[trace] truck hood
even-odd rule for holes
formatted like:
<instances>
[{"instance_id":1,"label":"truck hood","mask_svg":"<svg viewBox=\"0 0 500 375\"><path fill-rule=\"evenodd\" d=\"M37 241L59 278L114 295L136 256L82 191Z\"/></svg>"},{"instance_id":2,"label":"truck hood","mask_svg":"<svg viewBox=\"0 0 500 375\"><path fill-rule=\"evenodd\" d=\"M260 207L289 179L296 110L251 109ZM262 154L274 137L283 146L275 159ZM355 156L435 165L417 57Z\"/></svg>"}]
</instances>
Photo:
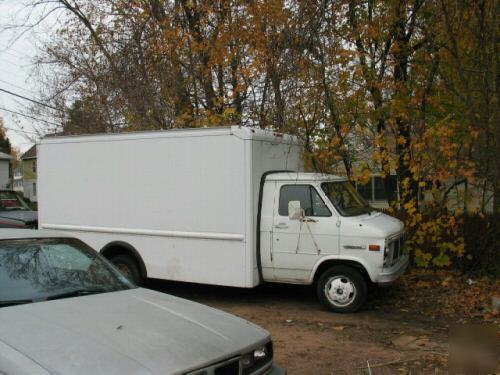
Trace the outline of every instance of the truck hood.
<instances>
[{"instance_id":1,"label":"truck hood","mask_svg":"<svg viewBox=\"0 0 500 375\"><path fill-rule=\"evenodd\" d=\"M402 221L386 214L378 212L373 213L364 215L358 218L361 224L368 229L374 236L382 238L386 238L399 233L404 230L404 225Z\"/></svg>"},{"instance_id":2,"label":"truck hood","mask_svg":"<svg viewBox=\"0 0 500 375\"><path fill-rule=\"evenodd\" d=\"M0 220L3 219L18 221L24 223L30 223L37 222L38 218L38 214L37 211L21 210L18 210L14 211L0 211Z\"/></svg>"},{"instance_id":3,"label":"truck hood","mask_svg":"<svg viewBox=\"0 0 500 375\"><path fill-rule=\"evenodd\" d=\"M256 346L269 341L269 333L261 328L237 317L212 308L165 294L141 288L136 289L0 308L0 342L10 347L50 373L61 374L84 374L95 373L118 374L178 373L202 367L250 350ZM2 368L0 355L0 373Z\"/></svg>"}]
</instances>

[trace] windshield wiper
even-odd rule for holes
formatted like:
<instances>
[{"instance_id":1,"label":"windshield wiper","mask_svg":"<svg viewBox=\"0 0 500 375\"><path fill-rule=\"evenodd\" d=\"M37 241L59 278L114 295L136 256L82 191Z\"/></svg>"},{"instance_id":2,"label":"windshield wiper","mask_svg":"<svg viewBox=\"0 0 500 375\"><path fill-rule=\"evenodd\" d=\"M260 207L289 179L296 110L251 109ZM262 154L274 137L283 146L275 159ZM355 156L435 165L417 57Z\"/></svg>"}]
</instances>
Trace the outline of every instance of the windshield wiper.
<instances>
[{"instance_id":1,"label":"windshield wiper","mask_svg":"<svg viewBox=\"0 0 500 375\"><path fill-rule=\"evenodd\" d=\"M12 300L0 301L0 307L5 307L9 306L25 304L31 303L34 301L29 299L24 299L22 300Z\"/></svg>"},{"instance_id":2,"label":"windshield wiper","mask_svg":"<svg viewBox=\"0 0 500 375\"><path fill-rule=\"evenodd\" d=\"M53 300L74 297L79 296L83 296L87 295L104 293L112 291L112 290L101 288L82 288L80 289L76 289L51 295L50 295L45 299L48 300Z\"/></svg>"},{"instance_id":3,"label":"windshield wiper","mask_svg":"<svg viewBox=\"0 0 500 375\"><path fill-rule=\"evenodd\" d=\"M73 297L77 296L81 296L111 292L112 290L101 288L81 288L55 294L49 296L41 299L30 299L12 300L0 301L0 307L4 307L16 305L26 304L34 302L39 302L49 300L53 300Z\"/></svg>"}]
</instances>

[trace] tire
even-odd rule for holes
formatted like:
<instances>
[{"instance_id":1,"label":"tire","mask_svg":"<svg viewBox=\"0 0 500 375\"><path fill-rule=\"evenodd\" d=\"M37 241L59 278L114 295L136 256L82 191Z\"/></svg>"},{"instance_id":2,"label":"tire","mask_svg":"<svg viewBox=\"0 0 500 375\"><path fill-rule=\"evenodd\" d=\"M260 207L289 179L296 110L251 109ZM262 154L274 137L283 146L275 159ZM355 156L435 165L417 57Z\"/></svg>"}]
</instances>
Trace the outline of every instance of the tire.
<instances>
[{"instance_id":1,"label":"tire","mask_svg":"<svg viewBox=\"0 0 500 375\"><path fill-rule=\"evenodd\" d=\"M132 282L136 285L139 285L143 281L142 276L137 263L134 258L128 255L118 255L111 258L110 261L118 270Z\"/></svg>"},{"instance_id":2,"label":"tire","mask_svg":"<svg viewBox=\"0 0 500 375\"><path fill-rule=\"evenodd\" d=\"M359 271L351 267L340 265L334 266L326 270L320 277L317 286L318 299L325 307L334 312L341 313L351 313L357 311L365 302L367 294L367 282Z\"/></svg>"}]
</instances>

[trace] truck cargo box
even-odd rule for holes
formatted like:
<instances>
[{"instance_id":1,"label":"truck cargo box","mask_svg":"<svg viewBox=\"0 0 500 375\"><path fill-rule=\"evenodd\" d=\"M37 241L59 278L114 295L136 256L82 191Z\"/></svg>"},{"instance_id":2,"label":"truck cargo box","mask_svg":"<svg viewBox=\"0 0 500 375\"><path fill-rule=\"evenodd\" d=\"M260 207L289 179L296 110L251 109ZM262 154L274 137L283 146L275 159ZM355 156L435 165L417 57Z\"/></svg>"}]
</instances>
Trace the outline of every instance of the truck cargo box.
<instances>
[{"instance_id":1,"label":"truck cargo box","mask_svg":"<svg viewBox=\"0 0 500 375\"><path fill-rule=\"evenodd\" d=\"M202 283L244 287L252 287L259 283L256 254L257 210L261 179L265 172L281 170L302 171L301 146L296 138L254 128L234 126L226 128L211 128L95 135L52 137L43 139L39 147L39 227L72 233L99 251L122 242L140 254L147 277Z\"/></svg>"}]
</instances>

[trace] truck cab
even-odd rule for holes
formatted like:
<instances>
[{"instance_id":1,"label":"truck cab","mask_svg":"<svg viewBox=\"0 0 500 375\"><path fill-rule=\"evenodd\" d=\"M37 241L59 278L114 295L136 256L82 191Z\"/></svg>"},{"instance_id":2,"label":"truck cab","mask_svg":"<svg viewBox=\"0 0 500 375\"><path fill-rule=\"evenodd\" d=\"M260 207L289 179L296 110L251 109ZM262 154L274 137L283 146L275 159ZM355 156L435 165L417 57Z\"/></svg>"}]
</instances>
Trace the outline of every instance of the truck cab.
<instances>
[{"instance_id":1,"label":"truck cab","mask_svg":"<svg viewBox=\"0 0 500 375\"><path fill-rule=\"evenodd\" d=\"M368 282L382 285L389 284L398 278L408 266L409 258L402 250L404 238L404 226L400 220L375 210L368 204L345 178L327 174L287 172L267 173L262 186L262 200L260 224L260 254L263 280L270 282L305 284L316 284L319 299L328 308L337 312L351 312L357 310L363 303L366 297Z\"/></svg>"}]
</instances>

